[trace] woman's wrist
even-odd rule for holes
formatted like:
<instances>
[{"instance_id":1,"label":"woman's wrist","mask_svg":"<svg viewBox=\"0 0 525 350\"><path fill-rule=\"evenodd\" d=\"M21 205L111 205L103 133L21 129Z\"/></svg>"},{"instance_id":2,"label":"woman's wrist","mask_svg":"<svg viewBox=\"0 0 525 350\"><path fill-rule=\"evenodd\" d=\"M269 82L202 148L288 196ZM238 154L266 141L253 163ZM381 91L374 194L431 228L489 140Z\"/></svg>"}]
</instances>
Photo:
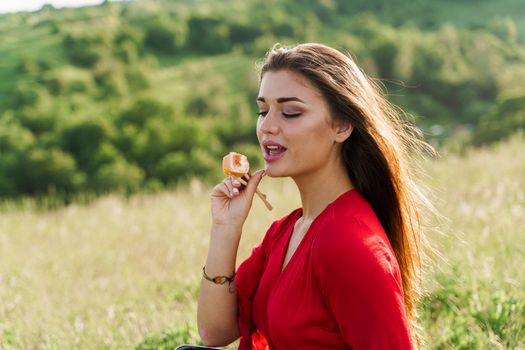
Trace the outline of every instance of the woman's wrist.
<instances>
[{"instance_id":1,"label":"woman's wrist","mask_svg":"<svg viewBox=\"0 0 525 350\"><path fill-rule=\"evenodd\" d=\"M218 235L222 237L240 237L240 233L242 232L243 224L241 223L220 223L212 222L211 233L213 235Z\"/></svg>"},{"instance_id":2,"label":"woman's wrist","mask_svg":"<svg viewBox=\"0 0 525 350\"><path fill-rule=\"evenodd\" d=\"M208 257L206 260L206 271L216 274L224 274L231 273L231 271L235 271L235 262L237 258L237 251L239 247L239 243L241 236L241 229L237 227L223 226L213 226L211 231L210 242L208 253Z\"/></svg>"},{"instance_id":3,"label":"woman's wrist","mask_svg":"<svg viewBox=\"0 0 525 350\"><path fill-rule=\"evenodd\" d=\"M234 222L233 223L231 220L226 222L214 221L211 222L211 227L216 229L223 230L241 230L244 223Z\"/></svg>"}]
</instances>

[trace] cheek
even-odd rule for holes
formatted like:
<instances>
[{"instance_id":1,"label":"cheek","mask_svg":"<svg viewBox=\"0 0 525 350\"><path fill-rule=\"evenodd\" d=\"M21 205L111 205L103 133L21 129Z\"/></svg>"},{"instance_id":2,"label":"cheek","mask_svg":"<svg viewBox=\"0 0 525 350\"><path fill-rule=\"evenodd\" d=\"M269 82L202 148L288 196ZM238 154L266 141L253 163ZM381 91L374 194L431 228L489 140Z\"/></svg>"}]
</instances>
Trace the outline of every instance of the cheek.
<instances>
[{"instance_id":1,"label":"cheek","mask_svg":"<svg viewBox=\"0 0 525 350\"><path fill-rule=\"evenodd\" d=\"M328 127L324 125L314 124L307 127L301 130L303 131L297 133L296 139L299 141L298 143L307 148L312 149L323 149L331 143L332 136Z\"/></svg>"}]
</instances>

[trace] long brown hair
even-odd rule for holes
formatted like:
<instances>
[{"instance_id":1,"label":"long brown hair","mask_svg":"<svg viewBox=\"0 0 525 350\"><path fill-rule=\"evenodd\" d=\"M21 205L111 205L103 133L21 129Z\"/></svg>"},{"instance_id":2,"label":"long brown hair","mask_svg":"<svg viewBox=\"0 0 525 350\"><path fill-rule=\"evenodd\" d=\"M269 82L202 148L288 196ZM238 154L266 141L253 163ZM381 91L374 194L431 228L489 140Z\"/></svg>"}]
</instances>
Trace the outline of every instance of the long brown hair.
<instances>
[{"instance_id":1,"label":"long brown hair","mask_svg":"<svg viewBox=\"0 0 525 350\"><path fill-rule=\"evenodd\" d=\"M420 204L429 203L414 181L414 169L410 161L412 152L432 151L431 147L422 140L417 129L405 120L402 111L388 102L378 85L361 71L352 58L333 48L320 44L308 43L289 48L276 46L268 52L260 69L260 79L268 71L288 70L306 77L322 94L330 107L334 120L343 120L350 123L354 128L350 137L342 145L342 158L349 176L355 187L370 203L384 228L394 252L400 268L404 293L405 309L416 346L422 346L422 341L417 324L417 303L421 295L422 242L420 232Z\"/></svg>"}]
</instances>

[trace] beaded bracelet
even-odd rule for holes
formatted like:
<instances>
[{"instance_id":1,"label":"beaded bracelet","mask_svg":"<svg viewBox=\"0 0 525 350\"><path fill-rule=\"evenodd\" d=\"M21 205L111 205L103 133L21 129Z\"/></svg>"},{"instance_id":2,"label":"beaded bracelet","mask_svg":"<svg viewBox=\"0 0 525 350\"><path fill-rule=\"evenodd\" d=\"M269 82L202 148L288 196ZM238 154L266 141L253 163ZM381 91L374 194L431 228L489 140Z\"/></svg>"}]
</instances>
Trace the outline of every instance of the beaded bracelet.
<instances>
[{"instance_id":1,"label":"beaded bracelet","mask_svg":"<svg viewBox=\"0 0 525 350\"><path fill-rule=\"evenodd\" d=\"M202 269L203 273L203 277L207 280L212 282L216 284L225 284L227 281L229 286L234 280L235 278L235 272L230 276L219 276L211 277L206 274L205 270L205 266L204 265Z\"/></svg>"}]
</instances>

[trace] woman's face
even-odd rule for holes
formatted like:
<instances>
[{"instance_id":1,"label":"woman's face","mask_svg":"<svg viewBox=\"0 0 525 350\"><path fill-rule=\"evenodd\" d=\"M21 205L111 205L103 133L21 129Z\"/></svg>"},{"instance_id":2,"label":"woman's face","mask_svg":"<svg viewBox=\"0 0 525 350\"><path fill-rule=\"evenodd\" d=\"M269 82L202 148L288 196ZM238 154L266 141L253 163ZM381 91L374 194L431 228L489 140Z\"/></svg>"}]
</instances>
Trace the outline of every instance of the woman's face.
<instances>
[{"instance_id":1,"label":"woman's face","mask_svg":"<svg viewBox=\"0 0 525 350\"><path fill-rule=\"evenodd\" d=\"M257 102L259 109L259 116L257 124L257 135L265 160L265 168L267 175L274 177L282 177L286 176L297 177L314 172L327 165L329 161L337 157L340 149L337 145L340 137L332 120L329 107L320 92L302 75L286 70L265 72L261 82Z\"/></svg>"}]
</instances>

